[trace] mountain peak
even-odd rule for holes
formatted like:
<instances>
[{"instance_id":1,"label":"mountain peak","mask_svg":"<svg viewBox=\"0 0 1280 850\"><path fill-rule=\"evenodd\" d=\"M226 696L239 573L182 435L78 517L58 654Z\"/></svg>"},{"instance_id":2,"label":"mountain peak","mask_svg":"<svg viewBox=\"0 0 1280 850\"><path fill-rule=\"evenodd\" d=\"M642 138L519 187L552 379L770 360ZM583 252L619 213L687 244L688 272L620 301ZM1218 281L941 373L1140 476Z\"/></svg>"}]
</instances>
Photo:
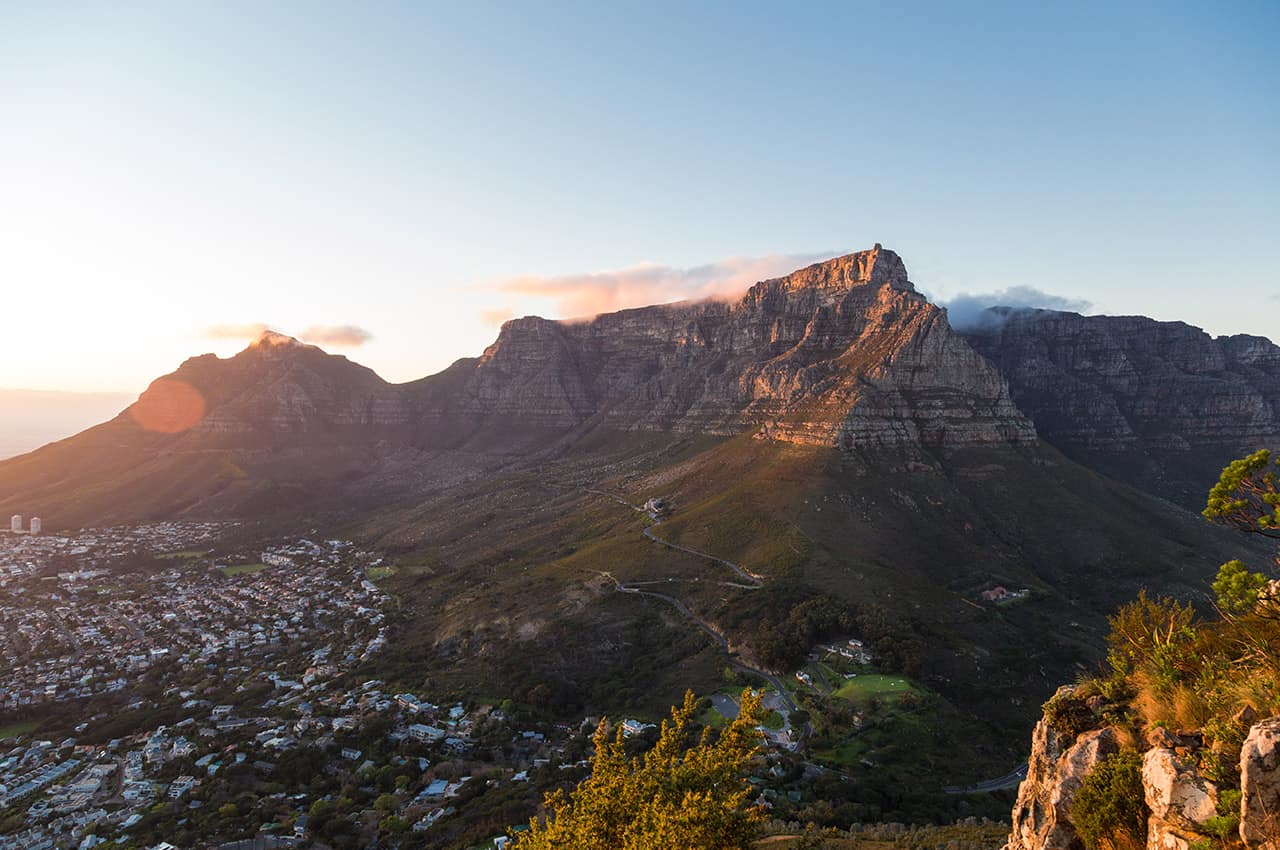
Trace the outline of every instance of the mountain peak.
<instances>
[{"instance_id":1,"label":"mountain peak","mask_svg":"<svg viewBox=\"0 0 1280 850\"><path fill-rule=\"evenodd\" d=\"M906 267L900 256L893 251L885 248L878 242L873 248L825 260L794 272L781 279L787 291L809 289L837 293L863 287L885 287L906 292L915 292L914 286L908 278Z\"/></svg>"},{"instance_id":2,"label":"mountain peak","mask_svg":"<svg viewBox=\"0 0 1280 850\"><path fill-rule=\"evenodd\" d=\"M255 350L269 350L281 348L295 348L310 347L294 337L269 329L265 329L252 341L248 347Z\"/></svg>"}]
</instances>

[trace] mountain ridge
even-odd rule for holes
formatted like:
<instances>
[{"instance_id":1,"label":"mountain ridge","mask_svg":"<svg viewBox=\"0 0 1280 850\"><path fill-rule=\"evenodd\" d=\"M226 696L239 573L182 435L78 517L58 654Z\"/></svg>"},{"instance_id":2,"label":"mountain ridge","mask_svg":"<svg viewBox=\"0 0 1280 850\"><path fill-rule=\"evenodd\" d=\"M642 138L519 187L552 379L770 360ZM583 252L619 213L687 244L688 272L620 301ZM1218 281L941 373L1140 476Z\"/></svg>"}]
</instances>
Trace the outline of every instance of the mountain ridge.
<instances>
[{"instance_id":1,"label":"mountain ridge","mask_svg":"<svg viewBox=\"0 0 1280 850\"><path fill-rule=\"evenodd\" d=\"M509 319L481 356L460 359L440 373L394 385L358 363L269 330L231 358L197 355L156 381L120 415L82 434L0 465L0 507L59 516L58 493L87 475L104 511L89 499L67 521L128 520L109 478L167 458L225 452L235 468L175 502L196 513L214 490L221 496L204 506L218 514L238 512L231 494L246 490L269 466L272 489L332 480L343 487L366 471L386 482L397 462L430 484L429 466L446 453L473 471L528 451L549 449L570 435L600 427L618 431L729 436L751 431L760 439L853 450L862 446L917 445L936 452L981 445L1031 445L1041 437L1088 466L1190 507L1204 477L1253 443L1280 442L1280 348L1257 336L1213 338L1188 325L1131 317L1087 317L1061 312L996 308L975 327L956 332L941 309L917 291L900 256L878 245L753 285L742 297L638 307L579 320ZM119 466L91 457L107 444L121 457ZM1164 427L1165 436L1144 434L1143 425ZM1201 414L1216 416L1206 428L1196 422ZM296 471L311 451L311 469ZM145 515L163 513L158 502Z\"/></svg>"}]
</instances>

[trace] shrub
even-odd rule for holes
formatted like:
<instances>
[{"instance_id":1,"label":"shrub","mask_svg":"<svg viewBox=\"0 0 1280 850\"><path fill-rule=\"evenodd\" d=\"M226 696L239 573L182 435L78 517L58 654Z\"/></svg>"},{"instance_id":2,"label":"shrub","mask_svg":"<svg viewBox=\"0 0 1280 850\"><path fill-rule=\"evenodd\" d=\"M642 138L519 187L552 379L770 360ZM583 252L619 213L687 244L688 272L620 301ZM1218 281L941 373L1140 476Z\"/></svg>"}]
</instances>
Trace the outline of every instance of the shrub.
<instances>
[{"instance_id":1,"label":"shrub","mask_svg":"<svg viewBox=\"0 0 1280 850\"><path fill-rule=\"evenodd\" d=\"M1135 753L1124 752L1110 756L1094 767L1085 777L1071 805L1071 819L1081 839L1088 850L1105 850L1109 848L1144 844L1149 811L1145 801L1141 775L1141 758Z\"/></svg>"},{"instance_id":2,"label":"shrub","mask_svg":"<svg viewBox=\"0 0 1280 850\"><path fill-rule=\"evenodd\" d=\"M1096 717L1085 700L1073 691L1064 689L1059 691L1043 705L1045 719L1067 746L1083 732L1096 726Z\"/></svg>"}]
</instances>

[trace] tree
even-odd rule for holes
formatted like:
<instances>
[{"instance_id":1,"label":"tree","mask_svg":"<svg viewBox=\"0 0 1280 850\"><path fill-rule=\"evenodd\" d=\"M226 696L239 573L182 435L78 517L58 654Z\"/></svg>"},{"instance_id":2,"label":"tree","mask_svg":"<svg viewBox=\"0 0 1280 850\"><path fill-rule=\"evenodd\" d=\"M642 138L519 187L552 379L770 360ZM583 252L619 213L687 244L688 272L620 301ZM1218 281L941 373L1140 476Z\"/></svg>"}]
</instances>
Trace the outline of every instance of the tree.
<instances>
[{"instance_id":1,"label":"tree","mask_svg":"<svg viewBox=\"0 0 1280 850\"><path fill-rule=\"evenodd\" d=\"M530 831L515 836L515 850L645 850L656 846L676 850L738 850L749 847L759 832L760 812L747 806L749 787L745 779L746 767L757 751L759 734L756 730L763 712L760 696L747 689L742 693L739 716L713 739L711 730L705 728L695 744L689 745L698 703L691 691L686 694L683 705L672 709L671 718L663 723L657 744L642 756L628 758L621 728L611 737L603 721L595 732L591 775L566 796L562 789L546 796L546 817L532 819Z\"/></svg>"},{"instance_id":2,"label":"tree","mask_svg":"<svg viewBox=\"0 0 1280 850\"><path fill-rule=\"evenodd\" d=\"M1126 752L1112 755L1100 762L1087 773L1071 804L1071 820L1086 848L1093 850L1120 847L1139 847L1144 846L1149 812L1145 800L1141 770L1141 758L1137 753Z\"/></svg>"},{"instance_id":3,"label":"tree","mask_svg":"<svg viewBox=\"0 0 1280 850\"><path fill-rule=\"evenodd\" d=\"M1232 560L1222 565L1215 581L1212 586L1216 596L1219 609L1227 615L1250 613L1256 609L1260 600L1260 596L1268 586L1268 579L1262 573L1250 573L1240 560Z\"/></svg>"},{"instance_id":4,"label":"tree","mask_svg":"<svg viewBox=\"0 0 1280 850\"><path fill-rule=\"evenodd\" d=\"M1244 458L1231 462L1222 472L1219 480L1210 491L1206 506L1202 513L1208 519L1228 525L1244 532L1260 534L1273 539L1280 539L1280 479L1272 468L1272 453L1268 450L1262 449ZM1274 466L1280 467L1280 458L1276 458Z\"/></svg>"},{"instance_id":5,"label":"tree","mask_svg":"<svg viewBox=\"0 0 1280 850\"><path fill-rule=\"evenodd\" d=\"M1280 540L1280 476L1272 466L1280 468L1280 456L1273 461L1270 450L1262 449L1244 458L1231 462L1222 472L1218 481L1210 491L1203 514L1208 519L1247 533L1257 534L1269 539ZM1250 573L1238 559L1222 564L1213 587L1219 607L1226 616L1256 612L1280 618L1280 602L1266 576L1261 573Z\"/></svg>"}]
</instances>

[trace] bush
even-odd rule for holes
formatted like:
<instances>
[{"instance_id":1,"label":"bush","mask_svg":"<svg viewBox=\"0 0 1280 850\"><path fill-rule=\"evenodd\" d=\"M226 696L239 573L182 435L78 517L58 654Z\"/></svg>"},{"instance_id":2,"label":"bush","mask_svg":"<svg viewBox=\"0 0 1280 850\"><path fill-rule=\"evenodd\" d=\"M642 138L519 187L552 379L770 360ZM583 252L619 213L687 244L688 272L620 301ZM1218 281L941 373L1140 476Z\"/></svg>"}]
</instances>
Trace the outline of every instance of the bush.
<instances>
[{"instance_id":1,"label":"bush","mask_svg":"<svg viewBox=\"0 0 1280 850\"><path fill-rule=\"evenodd\" d=\"M1135 753L1126 752L1110 756L1094 767L1085 777L1071 805L1071 819L1080 837L1088 850L1106 850L1106 848L1144 845L1149 811L1145 801L1141 775L1141 757Z\"/></svg>"},{"instance_id":2,"label":"bush","mask_svg":"<svg viewBox=\"0 0 1280 850\"><path fill-rule=\"evenodd\" d=\"M1096 718L1086 701L1071 690L1061 690L1043 705L1045 719L1062 740L1064 747L1069 745L1082 733L1096 726Z\"/></svg>"}]
</instances>

